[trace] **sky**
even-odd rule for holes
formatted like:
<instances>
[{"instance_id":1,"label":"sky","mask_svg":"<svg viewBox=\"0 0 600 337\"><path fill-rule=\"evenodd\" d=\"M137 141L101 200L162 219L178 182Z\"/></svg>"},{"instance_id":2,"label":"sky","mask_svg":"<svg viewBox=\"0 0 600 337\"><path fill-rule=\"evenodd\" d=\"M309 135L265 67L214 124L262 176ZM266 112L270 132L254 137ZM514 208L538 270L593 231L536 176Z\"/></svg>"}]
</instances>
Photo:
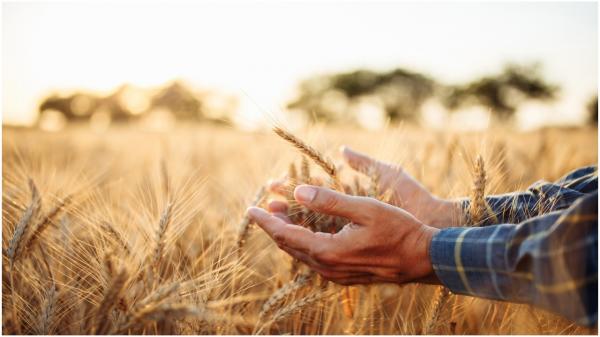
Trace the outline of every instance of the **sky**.
<instances>
[{"instance_id":1,"label":"sky","mask_svg":"<svg viewBox=\"0 0 600 337\"><path fill-rule=\"evenodd\" d=\"M494 3L460 2L251 2L130 2L104 2L3 2L2 9L2 108L4 123L32 123L40 99L55 89L79 89L109 91L126 82L141 86L155 86L179 78L199 87L214 87L241 97L241 112L246 120L264 119L265 111L279 111L292 94L299 81L314 74L351 70L359 67L386 70L396 67L406 67L426 73L446 83L466 81L480 75L498 72L506 62L542 62L545 77L563 87L558 103L537 114L540 120L575 122L582 120L585 104L597 91L597 6L596 2L574 3L516 2Z\"/></svg>"}]
</instances>

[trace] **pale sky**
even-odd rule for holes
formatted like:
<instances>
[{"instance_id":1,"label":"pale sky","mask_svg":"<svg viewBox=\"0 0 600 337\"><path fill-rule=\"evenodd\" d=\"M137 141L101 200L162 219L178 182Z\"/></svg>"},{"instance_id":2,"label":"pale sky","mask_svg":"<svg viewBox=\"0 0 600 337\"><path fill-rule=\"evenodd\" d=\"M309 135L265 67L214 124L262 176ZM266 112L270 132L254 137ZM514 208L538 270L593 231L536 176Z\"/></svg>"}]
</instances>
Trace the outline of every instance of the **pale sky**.
<instances>
[{"instance_id":1,"label":"pale sky","mask_svg":"<svg viewBox=\"0 0 600 337\"><path fill-rule=\"evenodd\" d=\"M386 70L396 67L408 67L431 75L444 82L468 80L478 75L500 71L503 63L541 61L547 78L563 86L563 94L557 104L550 109L554 120L580 121L586 101L597 92L597 3L579 3L509 2L505 3L361 2L247 2L155 3L150 4L111 2L50 3L6 2L2 4L2 66L3 122L31 123L40 98L55 89L111 90L125 82L143 86L159 85L178 77L200 87L214 87L241 96L243 112L248 119L261 118L265 110L274 111L284 106L299 80L316 73L351 70L358 67Z\"/></svg>"}]
</instances>

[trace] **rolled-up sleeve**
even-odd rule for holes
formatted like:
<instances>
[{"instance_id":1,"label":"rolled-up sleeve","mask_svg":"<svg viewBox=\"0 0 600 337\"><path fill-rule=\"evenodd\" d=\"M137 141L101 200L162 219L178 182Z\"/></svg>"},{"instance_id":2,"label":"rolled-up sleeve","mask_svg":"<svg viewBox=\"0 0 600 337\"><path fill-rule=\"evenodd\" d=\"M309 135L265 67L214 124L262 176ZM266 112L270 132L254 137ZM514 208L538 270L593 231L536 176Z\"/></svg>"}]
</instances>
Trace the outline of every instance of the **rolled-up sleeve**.
<instances>
[{"instance_id":1,"label":"rolled-up sleeve","mask_svg":"<svg viewBox=\"0 0 600 337\"><path fill-rule=\"evenodd\" d=\"M597 191L597 166L586 166L570 172L555 182L538 181L530 186L524 192L518 192L486 196L486 200L495 217L489 217L482 222L479 226L487 226L502 223L510 223L514 224L522 222L530 218L556 211L566 209L576 200L589 193ZM469 215L470 199L464 199L458 200L466 219L466 223L470 223Z\"/></svg>"},{"instance_id":2,"label":"rolled-up sleeve","mask_svg":"<svg viewBox=\"0 0 600 337\"><path fill-rule=\"evenodd\" d=\"M475 228L463 227L442 229L432 240L430 247L430 256L435 273L443 284L455 293L515 302L529 303L565 316L580 325L590 326L597 324L597 250L598 222L597 215L598 201L596 192L582 196L565 210L552 212L529 219L519 224L501 224Z\"/></svg>"}]
</instances>

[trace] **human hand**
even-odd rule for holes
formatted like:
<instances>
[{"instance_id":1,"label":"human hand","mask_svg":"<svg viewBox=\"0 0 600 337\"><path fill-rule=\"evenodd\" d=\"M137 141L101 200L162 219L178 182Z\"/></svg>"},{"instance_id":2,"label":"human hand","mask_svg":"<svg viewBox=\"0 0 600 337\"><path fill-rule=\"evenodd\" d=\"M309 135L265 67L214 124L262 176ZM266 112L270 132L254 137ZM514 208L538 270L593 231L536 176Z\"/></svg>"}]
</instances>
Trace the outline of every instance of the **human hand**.
<instances>
[{"instance_id":1,"label":"human hand","mask_svg":"<svg viewBox=\"0 0 600 337\"><path fill-rule=\"evenodd\" d=\"M379 282L403 283L416 280L431 279L433 272L428 252L431 239L438 229L426 225L404 210L371 198L346 195L323 187L300 185L293 191L297 202L316 212L347 218L352 221L340 231L333 234L313 231L291 223L287 217L287 204L279 201L272 202L269 206L272 215L260 208L254 207L248 208L248 215L275 240L279 247L294 257L302 261L325 278L334 282L346 285Z\"/></svg>"},{"instance_id":2,"label":"human hand","mask_svg":"<svg viewBox=\"0 0 600 337\"><path fill-rule=\"evenodd\" d=\"M390 204L401 208L410 213L415 217L433 227L442 228L462 225L463 218L461 210L457 202L439 198L430 193L426 188L399 166L377 160L344 146L341 150L344 159L354 170L371 177L377 177L378 190L383 192L387 191L391 192ZM285 180L278 180L270 183L270 190L284 195L288 193Z\"/></svg>"}]
</instances>

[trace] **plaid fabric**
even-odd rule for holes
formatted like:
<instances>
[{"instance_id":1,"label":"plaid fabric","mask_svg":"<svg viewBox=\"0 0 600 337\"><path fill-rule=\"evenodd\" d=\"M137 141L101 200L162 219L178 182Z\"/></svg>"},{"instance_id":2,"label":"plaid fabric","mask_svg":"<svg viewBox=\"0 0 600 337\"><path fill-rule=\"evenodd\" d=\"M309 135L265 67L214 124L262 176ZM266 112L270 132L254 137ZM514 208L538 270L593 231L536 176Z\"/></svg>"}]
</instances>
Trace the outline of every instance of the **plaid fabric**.
<instances>
[{"instance_id":1,"label":"plaid fabric","mask_svg":"<svg viewBox=\"0 0 600 337\"><path fill-rule=\"evenodd\" d=\"M492 196L487 199L500 224L486 222L483 227L455 227L443 229L431 239L430 256L435 272L442 283L455 293L515 302L529 303L564 316L581 325L592 326L597 324L598 217L597 168L585 167L570 173L555 183L539 182L532 185L526 192ZM468 208L468 201L463 201L463 207Z\"/></svg>"}]
</instances>

